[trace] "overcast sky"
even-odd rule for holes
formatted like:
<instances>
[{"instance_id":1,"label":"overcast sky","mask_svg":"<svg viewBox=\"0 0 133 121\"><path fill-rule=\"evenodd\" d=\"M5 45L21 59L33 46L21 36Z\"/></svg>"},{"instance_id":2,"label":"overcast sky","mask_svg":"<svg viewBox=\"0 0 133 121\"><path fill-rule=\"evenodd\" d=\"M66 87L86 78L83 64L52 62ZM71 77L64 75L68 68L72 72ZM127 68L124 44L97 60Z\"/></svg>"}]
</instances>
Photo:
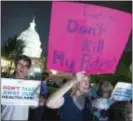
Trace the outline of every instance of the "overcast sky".
<instances>
[{"instance_id":1,"label":"overcast sky","mask_svg":"<svg viewBox=\"0 0 133 121\"><path fill-rule=\"evenodd\" d=\"M36 29L40 36L41 41L42 43L43 53L46 57L47 51L47 47L49 28L50 21L51 5L52 1L2 1L1 6L2 7L1 12L1 43L3 44L9 37L13 37L14 35L18 35L23 31L29 27L29 24L32 20L34 15L36 18ZM85 3L91 3L95 4L109 7L122 10L131 13L132 11L132 3L128 1L127 2L123 1L115 2L117 1L110 1L112 2L106 1L101 1L95 2L97 1L91 2L83 2ZM131 36L126 50L131 50L132 44Z\"/></svg>"}]
</instances>

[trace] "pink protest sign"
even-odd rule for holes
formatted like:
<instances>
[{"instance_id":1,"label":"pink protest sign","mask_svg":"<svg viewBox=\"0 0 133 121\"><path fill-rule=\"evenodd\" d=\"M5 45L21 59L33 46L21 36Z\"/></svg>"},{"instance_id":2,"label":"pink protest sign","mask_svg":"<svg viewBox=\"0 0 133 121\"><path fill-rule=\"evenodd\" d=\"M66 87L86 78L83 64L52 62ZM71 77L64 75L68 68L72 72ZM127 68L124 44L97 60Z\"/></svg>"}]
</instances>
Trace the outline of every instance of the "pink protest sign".
<instances>
[{"instance_id":1,"label":"pink protest sign","mask_svg":"<svg viewBox=\"0 0 133 121\"><path fill-rule=\"evenodd\" d=\"M48 44L49 42L48 51L48 61L47 65L48 69L53 69L58 71L69 72L73 73L81 71L85 71L89 74L105 74L114 73L119 62L121 56L128 40L131 30L132 21L131 14L121 11L105 7L100 6L77 3L67 2L53 2L52 5L51 19L50 26L50 30Z\"/></svg>"}]
</instances>

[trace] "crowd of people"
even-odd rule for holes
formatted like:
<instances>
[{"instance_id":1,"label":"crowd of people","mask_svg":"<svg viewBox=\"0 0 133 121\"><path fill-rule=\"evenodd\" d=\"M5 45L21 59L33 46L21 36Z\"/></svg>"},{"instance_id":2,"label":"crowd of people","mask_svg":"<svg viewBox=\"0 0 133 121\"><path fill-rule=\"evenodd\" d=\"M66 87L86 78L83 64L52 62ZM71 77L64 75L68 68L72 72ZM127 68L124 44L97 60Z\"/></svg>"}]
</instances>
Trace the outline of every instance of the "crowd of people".
<instances>
[{"instance_id":1,"label":"crowd of people","mask_svg":"<svg viewBox=\"0 0 133 121\"><path fill-rule=\"evenodd\" d=\"M74 121L131 121L132 119L132 100L130 101L123 101L111 100L110 98L113 87L110 81L105 80L101 80L97 82L94 86L90 86L90 82L91 80L90 76L87 75L82 72L79 72L73 76L72 80L63 80L62 86L55 92L49 93L48 86L49 74L44 72L41 81L40 90L39 103L38 107L28 106L20 106L14 105L16 106L8 105L2 105L2 120L41 120L43 121L47 120ZM17 58L15 62L15 71L11 77L9 78L22 79L27 79L27 73L31 66L31 62L30 58L24 55L22 55Z\"/></svg>"}]
</instances>

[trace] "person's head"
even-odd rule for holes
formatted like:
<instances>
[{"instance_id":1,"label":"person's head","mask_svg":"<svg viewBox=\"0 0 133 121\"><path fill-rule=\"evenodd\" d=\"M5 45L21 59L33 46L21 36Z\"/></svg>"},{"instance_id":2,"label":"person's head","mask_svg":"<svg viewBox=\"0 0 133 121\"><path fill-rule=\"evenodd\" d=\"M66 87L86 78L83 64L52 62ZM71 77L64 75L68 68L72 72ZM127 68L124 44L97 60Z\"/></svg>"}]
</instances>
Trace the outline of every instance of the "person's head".
<instances>
[{"instance_id":1,"label":"person's head","mask_svg":"<svg viewBox=\"0 0 133 121\"><path fill-rule=\"evenodd\" d=\"M76 85L72 88L72 96L78 96L83 95L87 93L88 93L89 85L90 81L90 77L86 76L84 76L82 81L81 81Z\"/></svg>"},{"instance_id":2,"label":"person's head","mask_svg":"<svg viewBox=\"0 0 133 121\"><path fill-rule=\"evenodd\" d=\"M67 79L63 79L62 83L65 84L67 81Z\"/></svg>"},{"instance_id":3,"label":"person's head","mask_svg":"<svg viewBox=\"0 0 133 121\"><path fill-rule=\"evenodd\" d=\"M18 57L15 61L15 76L18 78L25 78L25 77L28 73L29 69L31 66L31 59L28 57L24 55L22 55Z\"/></svg>"},{"instance_id":4,"label":"person's head","mask_svg":"<svg viewBox=\"0 0 133 121\"><path fill-rule=\"evenodd\" d=\"M44 72L42 75L42 80L47 80L49 77L49 73L48 72Z\"/></svg>"},{"instance_id":5,"label":"person's head","mask_svg":"<svg viewBox=\"0 0 133 121\"><path fill-rule=\"evenodd\" d=\"M123 101L119 101L121 102L117 102L113 104L112 104L109 110L109 121L131 121L132 119L132 104L129 102Z\"/></svg>"},{"instance_id":6,"label":"person's head","mask_svg":"<svg viewBox=\"0 0 133 121\"><path fill-rule=\"evenodd\" d=\"M110 97L111 93L113 88L110 82L108 81L104 81L100 86L98 91L98 95L101 97L106 98Z\"/></svg>"}]
</instances>

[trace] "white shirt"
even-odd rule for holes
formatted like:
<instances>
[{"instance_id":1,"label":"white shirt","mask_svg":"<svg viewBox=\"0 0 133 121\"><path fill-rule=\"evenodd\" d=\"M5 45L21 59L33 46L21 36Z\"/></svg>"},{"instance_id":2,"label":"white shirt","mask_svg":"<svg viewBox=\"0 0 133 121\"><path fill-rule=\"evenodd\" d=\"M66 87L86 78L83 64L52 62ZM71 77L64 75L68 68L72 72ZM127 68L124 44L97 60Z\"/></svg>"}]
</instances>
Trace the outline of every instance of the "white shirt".
<instances>
[{"instance_id":1,"label":"white shirt","mask_svg":"<svg viewBox=\"0 0 133 121\"><path fill-rule=\"evenodd\" d=\"M106 98L97 98L99 99L94 99L96 100L92 101L92 107L94 107L100 110L105 110L109 109L110 105L111 106L113 102L113 100Z\"/></svg>"},{"instance_id":2,"label":"white shirt","mask_svg":"<svg viewBox=\"0 0 133 121\"><path fill-rule=\"evenodd\" d=\"M2 110L1 108L2 111L1 116L1 120L23 120L27 121L28 120L29 110L29 106L18 106L14 105L16 106L8 105L2 105ZM13 75L12 78L15 78L15 75Z\"/></svg>"},{"instance_id":3,"label":"white shirt","mask_svg":"<svg viewBox=\"0 0 133 121\"><path fill-rule=\"evenodd\" d=\"M97 117L99 120L100 121L107 121L108 119L108 117L102 117L100 111L101 110L108 110L113 103L113 100L111 100L107 98L97 98L99 99L94 99L96 100L92 101L92 107L94 107L98 109L98 110L93 112L93 115Z\"/></svg>"},{"instance_id":4,"label":"white shirt","mask_svg":"<svg viewBox=\"0 0 133 121\"><path fill-rule=\"evenodd\" d=\"M29 106L16 106L2 105L2 115L1 120L28 120L29 108Z\"/></svg>"}]
</instances>

